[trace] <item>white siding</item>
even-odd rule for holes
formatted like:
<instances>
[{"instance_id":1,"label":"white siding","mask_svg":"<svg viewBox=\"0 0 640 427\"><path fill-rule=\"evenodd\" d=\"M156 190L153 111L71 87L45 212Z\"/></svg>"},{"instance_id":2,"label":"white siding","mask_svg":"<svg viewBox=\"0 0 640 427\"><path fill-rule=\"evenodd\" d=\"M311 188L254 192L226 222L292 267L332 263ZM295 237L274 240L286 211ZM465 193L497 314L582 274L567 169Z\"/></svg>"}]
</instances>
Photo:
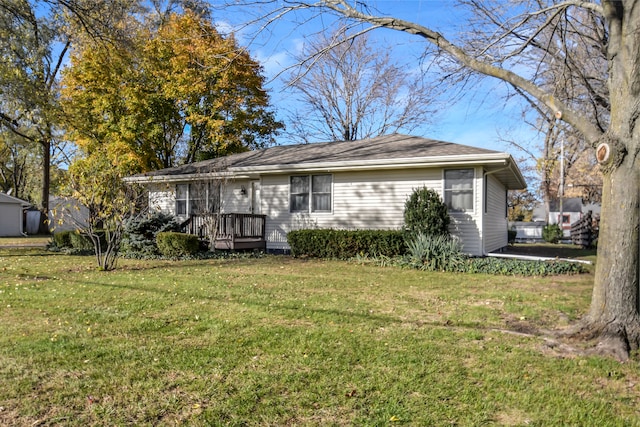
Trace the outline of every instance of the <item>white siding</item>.
<instances>
[{"instance_id":1,"label":"white siding","mask_svg":"<svg viewBox=\"0 0 640 427\"><path fill-rule=\"evenodd\" d=\"M167 214L175 215L175 184L161 183L157 183L149 185L149 208L153 211L160 211Z\"/></svg>"},{"instance_id":2,"label":"white siding","mask_svg":"<svg viewBox=\"0 0 640 427\"><path fill-rule=\"evenodd\" d=\"M250 204L251 203L250 192L251 185L249 180L236 180L225 182L222 189L222 213L250 213L251 209ZM246 194L242 194L242 190L244 188Z\"/></svg>"},{"instance_id":3,"label":"white siding","mask_svg":"<svg viewBox=\"0 0 640 427\"><path fill-rule=\"evenodd\" d=\"M289 213L289 175L276 175L262 177L262 212L267 215L266 236L268 249L289 249L285 235L292 230L307 228L364 229L400 229L404 221L404 206L405 202L414 189L426 186L435 190L442 195L443 181L443 169L411 169L401 170L349 172L333 173L332 213ZM452 215L452 232L460 237L465 251L477 255L482 253L477 220L482 204L482 194L478 187L482 181L482 173L477 169L474 190L474 212Z\"/></svg>"},{"instance_id":4,"label":"white siding","mask_svg":"<svg viewBox=\"0 0 640 427\"><path fill-rule=\"evenodd\" d=\"M492 175L487 175L487 187L486 192L487 196L486 211L484 215L484 249L486 253L491 252L504 247L508 245L508 237L507 233L508 225L506 214L506 188Z\"/></svg>"}]
</instances>

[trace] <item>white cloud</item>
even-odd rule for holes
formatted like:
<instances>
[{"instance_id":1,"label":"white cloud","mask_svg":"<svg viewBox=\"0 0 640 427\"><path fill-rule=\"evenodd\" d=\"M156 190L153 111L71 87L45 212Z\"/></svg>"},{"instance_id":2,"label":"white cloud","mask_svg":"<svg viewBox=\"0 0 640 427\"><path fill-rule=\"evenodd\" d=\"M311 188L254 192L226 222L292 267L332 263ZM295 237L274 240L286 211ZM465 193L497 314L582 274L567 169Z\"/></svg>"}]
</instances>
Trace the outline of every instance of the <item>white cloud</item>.
<instances>
[{"instance_id":1,"label":"white cloud","mask_svg":"<svg viewBox=\"0 0 640 427\"><path fill-rule=\"evenodd\" d=\"M234 33L235 35L236 31L232 24L226 21L224 21L218 20L213 23L214 26L219 33L225 37L233 33Z\"/></svg>"}]
</instances>

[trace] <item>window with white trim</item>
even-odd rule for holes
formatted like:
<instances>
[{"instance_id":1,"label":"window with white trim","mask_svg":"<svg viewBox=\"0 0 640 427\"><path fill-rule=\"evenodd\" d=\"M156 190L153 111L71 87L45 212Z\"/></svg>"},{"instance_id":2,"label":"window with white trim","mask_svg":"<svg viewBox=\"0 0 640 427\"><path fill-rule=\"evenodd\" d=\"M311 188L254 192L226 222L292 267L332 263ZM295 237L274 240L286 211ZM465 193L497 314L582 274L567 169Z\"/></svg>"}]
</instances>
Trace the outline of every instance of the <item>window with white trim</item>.
<instances>
[{"instance_id":1,"label":"window with white trim","mask_svg":"<svg viewBox=\"0 0 640 427\"><path fill-rule=\"evenodd\" d=\"M331 212L332 206L332 175L328 174L314 175L290 176L290 212Z\"/></svg>"},{"instance_id":2,"label":"window with white trim","mask_svg":"<svg viewBox=\"0 0 640 427\"><path fill-rule=\"evenodd\" d=\"M176 184L176 215L181 216L219 212L220 206L220 183L216 182L197 182L199 183L181 184Z\"/></svg>"},{"instance_id":3,"label":"window with white trim","mask_svg":"<svg viewBox=\"0 0 640 427\"><path fill-rule=\"evenodd\" d=\"M176 207L175 211L176 215L187 215L188 209L188 204L189 184L176 184Z\"/></svg>"},{"instance_id":4,"label":"window with white trim","mask_svg":"<svg viewBox=\"0 0 640 427\"><path fill-rule=\"evenodd\" d=\"M444 196L445 202L451 212L469 212L473 211L474 188L473 184L474 180L474 169L452 169L444 171Z\"/></svg>"}]
</instances>

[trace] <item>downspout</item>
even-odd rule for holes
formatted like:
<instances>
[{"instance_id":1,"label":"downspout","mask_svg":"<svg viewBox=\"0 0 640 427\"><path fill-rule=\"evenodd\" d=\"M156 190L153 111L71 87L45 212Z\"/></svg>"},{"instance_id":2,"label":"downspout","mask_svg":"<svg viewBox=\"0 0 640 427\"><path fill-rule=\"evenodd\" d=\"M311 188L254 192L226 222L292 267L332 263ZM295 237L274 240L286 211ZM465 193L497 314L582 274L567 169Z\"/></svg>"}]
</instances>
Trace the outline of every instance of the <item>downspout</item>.
<instances>
[{"instance_id":1,"label":"downspout","mask_svg":"<svg viewBox=\"0 0 640 427\"><path fill-rule=\"evenodd\" d=\"M483 171L483 196L482 219L482 250L483 256L487 256L489 254L486 250L486 245L485 222L485 217L486 213L484 207L489 202L485 199L488 198L488 189L484 187L488 187L488 180L485 178L488 176L505 170L510 168L510 162L505 161L505 166L499 169L488 171ZM507 204L507 200L505 200L505 205Z\"/></svg>"}]
</instances>

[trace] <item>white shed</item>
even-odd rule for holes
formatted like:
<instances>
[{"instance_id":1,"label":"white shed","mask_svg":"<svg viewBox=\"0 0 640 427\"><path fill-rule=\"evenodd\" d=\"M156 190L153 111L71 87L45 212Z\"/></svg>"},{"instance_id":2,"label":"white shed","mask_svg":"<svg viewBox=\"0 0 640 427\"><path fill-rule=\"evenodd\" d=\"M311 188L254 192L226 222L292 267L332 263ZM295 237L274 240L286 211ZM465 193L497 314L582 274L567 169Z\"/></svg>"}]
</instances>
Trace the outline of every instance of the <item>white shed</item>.
<instances>
[{"instance_id":1,"label":"white shed","mask_svg":"<svg viewBox=\"0 0 640 427\"><path fill-rule=\"evenodd\" d=\"M11 196L4 193L0 193L0 236L24 236L23 227L23 209L31 205L28 202Z\"/></svg>"}]
</instances>

